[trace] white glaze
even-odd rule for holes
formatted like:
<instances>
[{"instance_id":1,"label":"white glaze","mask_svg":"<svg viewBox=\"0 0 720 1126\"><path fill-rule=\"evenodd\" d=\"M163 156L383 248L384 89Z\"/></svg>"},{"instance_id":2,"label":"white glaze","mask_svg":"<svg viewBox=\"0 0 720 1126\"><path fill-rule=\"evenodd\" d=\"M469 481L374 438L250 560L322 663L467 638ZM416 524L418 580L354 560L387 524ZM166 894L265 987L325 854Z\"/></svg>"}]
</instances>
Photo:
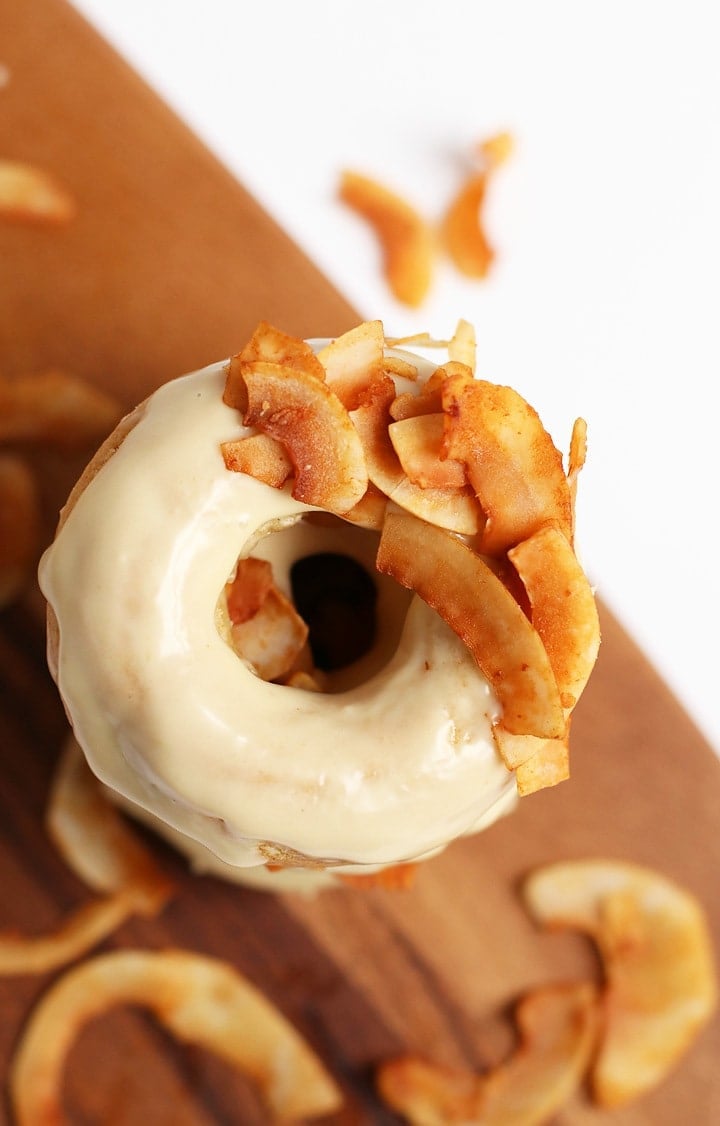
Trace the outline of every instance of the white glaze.
<instances>
[{"instance_id":1,"label":"white glaze","mask_svg":"<svg viewBox=\"0 0 720 1126\"><path fill-rule=\"evenodd\" d=\"M424 602L413 598L395 655L367 681L337 694L315 694L258 680L222 639L216 624L216 603L237 561L273 522L291 523L312 509L281 491L224 468L219 443L243 434L237 412L222 404L225 365L219 363L165 385L150 400L139 422L82 494L40 565L40 584L57 617L60 633L58 684L77 737L98 777L125 799L234 867L265 863L258 842L275 842L312 857L363 865L382 865L423 855L484 824L489 810L503 811L516 784L499 759L491 736L491 719L499 714L497 700L462 643ZM272 559L274 537L266 537L257 549Z\"/></svg>"}]
</instances>

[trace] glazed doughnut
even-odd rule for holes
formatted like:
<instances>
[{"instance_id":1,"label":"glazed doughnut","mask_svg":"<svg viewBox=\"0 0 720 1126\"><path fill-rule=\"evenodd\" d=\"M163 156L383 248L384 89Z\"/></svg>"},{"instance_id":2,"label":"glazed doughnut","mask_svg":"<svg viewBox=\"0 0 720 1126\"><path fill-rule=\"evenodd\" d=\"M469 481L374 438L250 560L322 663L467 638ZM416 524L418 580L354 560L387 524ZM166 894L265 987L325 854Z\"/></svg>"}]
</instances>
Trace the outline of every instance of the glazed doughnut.
<instances>
[{"instance_id":1,"label":"glazed doughnut","mask_svg":"<svg viewBox=\"0 0 720 1126\"><path fill-rule=\"evenodd\" d=\"M144 817L202 866L240 877L256 867L365 872L428 856L459 836L478 830L513 805L517 778L498 750L497 732L506 706L465 641L431 604L373 568L379 540L378 516L365 520L355 499L380 494L362 479L328 513L321 503L298 496L302 470L290 438L291 478L279 487L227 467L227 444L258 432L258 424L246 426L231 399L227 360L169 382L124 420L94 458L65 505L55 539L41 561L40 582L49 605L49 662L75 734L94 772L128 809ZM262 679L229 641L225 594L241 559L269 560L277 589L290 599L292 563L322 551L351 556L376 578L378 637L368 653L347 668L324 675L325 692ZM395 396L422 393L434 364L385 347L380 358L392 374ZM326 398L367 403L367 387L338 385ZM282 367L285 358L259 358L246 350L246 365ZM402 380L409 363L417 370L414 380ZM473 537L449 530L464 546Z\"/></svg>"}]
</instances>

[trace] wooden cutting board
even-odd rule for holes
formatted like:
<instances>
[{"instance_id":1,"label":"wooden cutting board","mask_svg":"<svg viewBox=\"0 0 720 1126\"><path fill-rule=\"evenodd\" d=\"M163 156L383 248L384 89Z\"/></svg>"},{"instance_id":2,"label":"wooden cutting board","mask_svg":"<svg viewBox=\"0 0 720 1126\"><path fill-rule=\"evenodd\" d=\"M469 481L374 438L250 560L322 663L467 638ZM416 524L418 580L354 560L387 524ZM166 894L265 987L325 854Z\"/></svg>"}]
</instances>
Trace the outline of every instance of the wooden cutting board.
<instances>
[{"instance_id":1,"label":"wooden cutting board","mask_svg":"<svg viewBox=\"0 0 720 1126\"><path fill-rule=\"evenodd\" d=\"M620 626L604 611L604 641L598 669L576 716L572 781L525 800L516 815L426 864L410 892L333 890L311 900L252 892L187 875L180 859L161 849L181 881L180 893L159 920L125 925L107 945L179 945L228 958L262 988L305 1033L337 1076L348 1098L338 1123L392 1123L373 1093L372 1067L382 1057L410 1048L443 1061L479 1067L498 1061L512 1044L508 1006L528 986L597 971L589 946L579 936L536 933L519 906L516 890L521 875L541 862L588 855L628 858L658 867L696 892L705 904L720 949L720 900L716 892L720 857L720 763ZM299 335L334 335L358 320L352 310L230 175L63 0L3 0L0 10L0 58L11 78L0 92L0 155L36 160L59 175L79 200L77 221L59 230L0 225L0 365L12 373L60 364L113 391L129 406L168 378L232 352L262 316ZM88 899L87 892L54 855L41 827L48 783L67 725L45 665L42 603L35 587L0 617L0 926L38 932L53 927L67 909ZM69 1062L66 1091L71 1121L122 1124L248 1124L267 1121L250 1086L209 1054L179 1047L142 1014L118 1011L82 1033ZM663 1087L626 1110L601 1114L579 1095L558 1122L670 1126L720 1123L720 1021L714 1021ZM4 1083L13 1046L33 1002L48 984L48 978L0 979L0 1072ZM84 459L46 455L38 459L49 538L59 504Z\"/></svg>"}]
</instances>

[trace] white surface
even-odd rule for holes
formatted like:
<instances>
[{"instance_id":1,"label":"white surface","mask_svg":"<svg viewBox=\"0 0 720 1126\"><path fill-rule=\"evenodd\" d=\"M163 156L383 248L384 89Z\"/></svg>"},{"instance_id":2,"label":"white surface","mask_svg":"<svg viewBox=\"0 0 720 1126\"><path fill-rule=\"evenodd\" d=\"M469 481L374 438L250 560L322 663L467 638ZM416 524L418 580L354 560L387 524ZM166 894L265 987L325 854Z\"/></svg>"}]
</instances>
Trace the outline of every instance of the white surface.
<instances>
[{"instance_id":1,"label":"white surface","mask_svg":"<svg viewBox=\"0 0 720 1126\"><path fill-rule=\"evenodd\" d=\"M580 487L579 551L603 598L620 617L716 748L720 748L720 714L716 705L720 614L716 583L716 385L720 362L717 316L720 251L720 84L713 0L665 3L649 0L607 0L602 5L472 0L260 0L76 0L81 9L220 156L358 308L396 334L420 328L447 335L461 314L478 327L480 372L527 393L564 449L576 414L589 420L590 456ZM339 170L346 165L379 177L435 216L443 212L474 142L507 127L516 139L516 156L497 174L486 222L500 257L491 278L481 285L462 282L446 265L439 273L431 299L416 313L396 304L385 289L371 232L334 200Z\"/></svg>"}]
</instances>

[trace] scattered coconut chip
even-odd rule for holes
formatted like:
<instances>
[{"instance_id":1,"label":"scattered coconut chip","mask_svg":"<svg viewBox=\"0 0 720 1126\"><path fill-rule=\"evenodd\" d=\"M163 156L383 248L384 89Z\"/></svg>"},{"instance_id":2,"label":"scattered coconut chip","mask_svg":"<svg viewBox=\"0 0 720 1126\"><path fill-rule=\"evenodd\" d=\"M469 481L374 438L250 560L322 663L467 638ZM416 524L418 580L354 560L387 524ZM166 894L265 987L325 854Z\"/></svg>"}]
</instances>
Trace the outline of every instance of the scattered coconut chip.
<instances>
[{"instance_id":1,"label":"scattered coconut chip","mask_svg":"<svg viewBox=\"0 0 720 1126\"><path fill-rule=\"evenodd\" d=\"M63 448L79 447L106 436L118 422L123 411L115 399L87 382L60 369L24 375L13 379L0 377L0 441L49 443Z\"/></svg>"},{"instance_id":2,"label":"scattered coconut chip","mask_svg":"<svg viewBox=\"0 0 720 1126\"><path fill-rule=\"evenodd\" d=\"M390 377L384 376L374 382L364 402L349 415L362 442L369 479L388 499L432 525L440 526L465 535L477 534L481 514L474 498L468 488L440 489L420 487L409 480L402 467L393 446L388 429L390 421L389 407L395 398L395 385Z\"/></svg>"},{"instance_id":3,"label":"scattered coconut chip","mask_svg":"<svg viewBox=\"0 0 720 1126\"><path fill-rule=\"evenodd\" d=\"M221 445L221 451L226 468L233 471L248 474L272 487L281 488L293 473L293 465L282 444L266 434L258 433L239 439L226 442Z\"/></svg>"},{"instance_id":4,"label":"scattered coconut chip","mask_svg":"<svg viewBox=\"0 0 720 1126\"><path fill-rule=\"evenodd\" d=\"M63 225L74 218L77 210L75 200L53 175L31 163L0 158L0 218L12 221L57 225Z\"/></svg>"},{"instance_id":5,"label":"scattered coconut chip","mask_svg":"<svg viewBox=\"0 0 720 1126\"><path fill-rule=\"evenodd\" d=\"M509 1061L489 1073L477 1075L467 1071L445 1067L411 1056L390 1060L380 1066L376 1076L378 1091L387 1104L414 1126L538 1126L548 1121L568 1100L581 1083L597 1038L597 1013L595 992L591 984L582 983L541 988L523 997L516 1008L516 1018L521 1037L521 1044Z\"/></svg>"},{"instance_id":6,"label":"scattered coconut chip","mask_svg":"<svg viewBox=\"0 0 720 1126\"><path fill-rule=\"evenodd\" d=\"M454 374L443 382L443 407L446 413L445 456L466 462L469 480L487 517L479 548L484 554L500 554L529 536L545 523L554 522L570 538L572 531L571 497L560 454L535 410L514 389Z\"/></svg>"},{"instance_id":7,"label":"scattered coconut chip","mask_svg":"<svg viewBox=\"0 0 720 1126\"><path fill-rule=\"evenodd\" d=\"M355 407L369 384L385 370L383 325L380 320L363 323L334 340L319 351L317 357L325 371L327 384L349 411Z\"/></svg>"},{"instance_id":8,"label":"scattered coconut chip","mask_svg":"<svg viewBox=\"0 0 720 1126\"><path fill-rule=\"evenodd\" d=\"M134 1005L149 1009L164 1027L182 1042L193 1043L216 1053L256 1083L271 1112L290 1120L330 1113L342 1105L342 1093L305 1040L271 1003L227 963L197 954L173 949L160 951L119 950L95 957L66 973L41 999L24 1030L10 1069L10 1093L14 1113L20 1126L47 1126L65 1121L62 1106L63 1069L69 1051L79 1031L86 1023L119 1005Z\"/></svg>"},{"instance_id":9,"label":"scattered coconut chip","mask_svg":"<svg viewBox=\"0 0 720 1126\"><path fill-rule=\"evenodd\" d=\"M12 454L0 454L0 608L10 603L20 592L29 578L38 546L40 517L37 490L32 473L21 460Z\"/></svg>"},{"instance_id":10,"label":"scattered coconut chip","mask_svg":"<svg viewBox=\"0 0 720 1126\"><path fill-rule=\"evenodd\" d=\"M703 909L689 892L658 872L627 862L605 859L560 862L538 869L526 880L522 894L533 919L549 927L574 927L590 935L598 945L605 971L605 1029L592 1071L594 1098L605 1107L621 1106L658 1085L686 1051L717 1008L717 982L712 943Z\"/></svg>"},{"instance_id":11,"label":"scattered coconut chip","mask_svg":"<svg viewBox=\"0 0 720 1126\"><path fill-rule=\"evenodd\" d=\"M447 209L442 225L443 242L454 265L464 276L481 279L486 277L495 257L495 253L488 240L483 227L481 213L485 200L488 184L493 171L507 158L511 149L511 140L508 134L501 134L483 144L479 151L485 159L485 167L469 176Z\"/></svg>"},{"instance_id":12,"label":"scattered coconut chip","mask_svg":"<svg viewBox=\"0 0 720 1126\"><path fill-rule=\"evenodd\" d=\"M161 870L150 851L107 797L97 778L91 771L75 738L71 735L67 740L54 773L46 813L46 827L49 835L65 862L79 878L93 890L102 893L121 893L134 912L149 916L156 914L163 907L173 890L172 882Z\"/></svg>"},{"instance_id":13,"label":"scattered coconut chip","mask_svg":"<svg viewBox=\"0 0 720 1126\"><path fill-rule=\"evenodd\" d=\"M377 182L353 171L345 171L341 178L339 193L341 200L372 225L380 241L384 255L384 268L388 283L395 297L409 306L416 307L422 303L430 288L435 250L435 240L431 225L406 201Z\"/></svg>"},{"instance_id":14,"label":"scattered coconut chip","mask_svg":"<svg viewBox=\"0 0 720 1126\"><path fill-rule=\"evenodd\" d=\"M445 530L428 525L408 514L389 513L386 518L376 560L377 569L414 591L440 615L468 647L479 667L494 689L503 709L503 725L509 732L555 738L565 733L565 720L554 676L540 637L508 590L483 559L461 540Z\"/></svg>"},{"instance_id":15,"label":"scattered coconut chip","mask_svg":"<svg viewBox=\"0 0 720 1126\"><path fill-rule=\"evenodd\" d=\"M136 911L136 902L131 893L120 892L83 905L67 915L58 928L49 934L37 935L23 935L7 932L0 933L0 976L38 975L52 971L82 956L110 935Z\"/></svg>"},{"instance_id":16,"label":"scattered coconut chip","mask_svg":"<svg viewBox=\"0 0 720 1126\"><path fill-rule=\"evenodd\" d=\"M367 490L368 478L361 441L346 410L338 398L324 383L306 372L258 360L243 375L248 395L248 407L244 418L245 426L254 426L282 443L293 463L295 478L292 494L298 500L341 514L354 506Z\"/></svg>"},{"instance_id":17,"label":"scattered coconut chip","mask_svg":"<svg viewBox=\"0 0 720 1126\"><path fill-rule=\"evenodd\" d=\"M553 525L546 525L508 551L508 556L518 572L529 597L532 621L542 640L549 657L565 709L572 709L581 695L596 661L600 643L600 628L597 608L593 591L566 535Z\"/></svg>"}]
</instances>

